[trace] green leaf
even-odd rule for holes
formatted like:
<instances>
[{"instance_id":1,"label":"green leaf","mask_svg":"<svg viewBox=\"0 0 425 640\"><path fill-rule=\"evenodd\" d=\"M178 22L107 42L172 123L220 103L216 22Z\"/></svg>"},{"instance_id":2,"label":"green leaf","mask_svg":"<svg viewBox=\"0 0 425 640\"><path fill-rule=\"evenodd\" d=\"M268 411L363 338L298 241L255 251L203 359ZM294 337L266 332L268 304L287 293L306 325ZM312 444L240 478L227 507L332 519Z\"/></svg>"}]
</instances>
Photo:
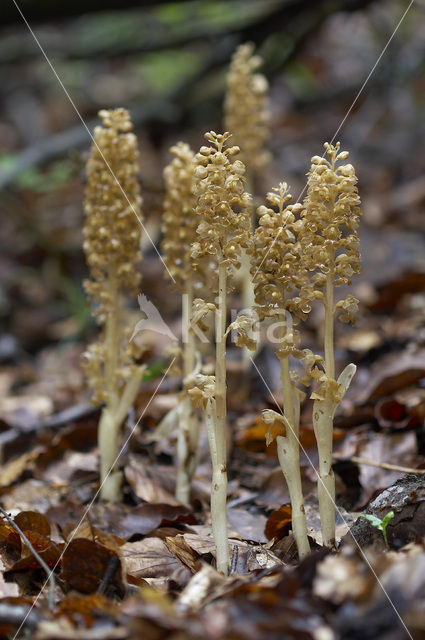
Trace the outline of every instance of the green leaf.
<instances>
[{"instance_id":1,"label":"green leaf","mask_svg":"<svg viewBox=\"0 0 425 640\"><path fill-rule=\"evenodd\" d=\"M142 382L144 383L152 381L159 377L162 374L167 363L165 359L161 359L154 362L148 366L142 378Z\"/></svg>"},{"instance_id":2,"label":"green leaf","mask_svg":"<svg viewBox=\"0 0 425 640\"><path fill-rule=\"evenodd\" d=\"M382 530L381 528L386 544L387 542L387 532L386 534L387 527L390 521L394 516L394 511L390 510L392 511L388 512L382 520Z\"/></svg>"},{"instance_id":3,"label":"green leaf","mask_svg":"<svg viewBox=\"0 0 425 640\"><path fill-rule=\"evenodd\" d=\"M359 518L360 517L366 520L374 527L380 530L382 530L382 520L379 518L375 516L368 514L359 514Z\"/></svg>"},{"instance_id":4,"label":"green leaf","mask_svg":"<svg viewBox=\"0 0 425 640\"><path fill-rule=\"evenodd\" d=\"M390 521L394 516L394 511L391 510L386 514L382 520L374 515L368 514L359 514L359 518L360 517L366 520L374 527L382 532L385 542L388 545L386 529Z\"/></svg>"}]
</instances>

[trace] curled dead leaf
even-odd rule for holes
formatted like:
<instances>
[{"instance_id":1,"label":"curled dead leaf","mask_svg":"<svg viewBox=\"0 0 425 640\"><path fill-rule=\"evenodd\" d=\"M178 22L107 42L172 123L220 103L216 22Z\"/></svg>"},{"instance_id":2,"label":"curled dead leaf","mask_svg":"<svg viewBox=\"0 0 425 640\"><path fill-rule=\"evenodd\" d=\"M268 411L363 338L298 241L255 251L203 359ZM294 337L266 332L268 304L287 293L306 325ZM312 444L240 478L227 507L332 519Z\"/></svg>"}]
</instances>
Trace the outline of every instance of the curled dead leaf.
<instances>
[{"instance_id":1,"label":"curled dead leaf","mask_svg":"<svg viewBox=\"0 0 425 640\"><path fill-rule=\"evenodd\" d=\"M268 540L279 540L289 533L292 523L292 510L290 504L285 504L271 513L267 521L265 529L265 534Z\"/></svg>"}]
</instances>

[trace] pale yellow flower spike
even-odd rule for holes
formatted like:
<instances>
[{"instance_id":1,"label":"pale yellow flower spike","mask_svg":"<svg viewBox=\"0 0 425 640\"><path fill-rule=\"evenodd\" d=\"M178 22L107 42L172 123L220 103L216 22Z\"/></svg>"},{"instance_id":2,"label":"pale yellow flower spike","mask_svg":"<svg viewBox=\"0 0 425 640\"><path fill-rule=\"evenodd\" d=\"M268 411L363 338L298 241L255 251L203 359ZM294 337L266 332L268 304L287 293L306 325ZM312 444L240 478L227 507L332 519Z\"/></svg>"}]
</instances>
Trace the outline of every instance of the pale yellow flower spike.
<instances>
[{"instance_id":1,"label":"pale yellow flower spike","mask_svg":"<svg viewBox=\"0 0 425 640\"><path fill-rule=\"evenodd\" d=\"M355 365L349 364L335 381L334 342L334 322L336 311L343 309L341 321L353 321L358 301L350 295L336 304L334 300L334 287L351 283L351 276L360 271L359 239L357 229L361 212L354 167L350 164L342 164L348 157L348 152L340 152L339 142L335 146L325 143L325 157L314 156L308 178L308 189L304 204L303 219L305 223L301 239L304 266L310 273L310 281L303 291L306 297L312 299L316 298L322 300L325 310L324 345L324 374L321 378L321 384L314 394L313 423L319 451L319 473L318 492L323 541L326 546L335 545L335 516L334 512L335 482L331 464L332 458L333 417L336 409L348 387L356 369Z\"/></svg>"},{"instance_id":2,"label":"pale yellow flower spike","mask_svg":"<svg viewBox=\"0 0 425 640\"><path fill-rule=\"evenodd\" d=\"M277 436L277 445L279 461L288 486L292 508L292 526L300 559L310 552L307 532L300 471L299 435L300 402L302 395L290 377L289 355L301 355L296 348L297 335L292 326L292 319L289 310L293 312L295 321L305 317L307 309L303 309L303 302L297 293L306 283L306 272L301 269L301 246L298 238L303 226L300 216L302 204L288 205L292 197L288 192L286 183L282 183L266 196L269 207L263 205L258 208L259 224L255 232L252 272L254 278L255 296L261 318L272 317L280 328L278 349L276 353L280 360L284 407L284 416L270 411L266 412L264 418L267 421L281 420L286 431L284 436Z\"/></svg>"},{"instance_id":3,"label":"pale yellow flower spike","mask_svg":"<svg viewBox=\"0 0 425 640\"><path fill-rule=\"evenodd\" d=\"M87 166L87 182L84 206L85 219L83 247L90 273L90 280L85 281L84 287L92 303L92 312L103 329L98 342L87 350L85 369L89 384L93 391L93 403L104 403L99 426L99 446L102 489L100 498L115 501L121 498L121 474L113 468L118 451L120 427L135 399L143 370L133 359L134 343L129 344L130 328L123 327L123 310L120 302L125 291L136 296L141 279L136 267L141 260L140 245L141 195L137 179L138 169L138 149L129 114L124 108L110 111L102 110L99 114L104 122L94 130L94 140Z\"/></svg>"},{"instance_id":4,"label":"pale yellow flower spike","mask_svg":"<svg viewBox=\"0 0 425 640\"><path fill-rule=\"evenodd\" d=\"M193 244L192 255L196 263L206 256L214 256L216 261L215 273L211 272L211 300L218 294L216 309L216 359L214 389L214 397L211 393L212 379L205 388L197 386L196 394L204 397L207 429L211 453L213 469L211 495L211 512L213 533L217 554L217 569L224 574L228 574L230 563L226 511L227 484L225 431L226 427L226 327L227 293L234 268L239 268L242 249L248 249L251 241L249 230L249 208L252 197L244 191L245 166L241 161L231 159L240 152L237 146L227 147L229 133L219 134L211 131L205 135L211 146L202 146L197 156L195 173L197 177L196 194L197 200L195 210L199 217L199 224L197 228L198 240Z\"/></svg>"}]
</instances>

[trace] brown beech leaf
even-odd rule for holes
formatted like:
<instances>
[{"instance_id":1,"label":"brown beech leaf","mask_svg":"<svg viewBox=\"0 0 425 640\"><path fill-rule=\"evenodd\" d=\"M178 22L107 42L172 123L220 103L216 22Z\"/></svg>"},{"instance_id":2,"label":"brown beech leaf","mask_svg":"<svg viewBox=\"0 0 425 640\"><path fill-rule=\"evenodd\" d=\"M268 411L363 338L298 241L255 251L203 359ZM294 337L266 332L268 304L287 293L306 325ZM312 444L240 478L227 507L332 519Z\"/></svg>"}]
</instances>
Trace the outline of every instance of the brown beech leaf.
<instances>
[{"instance_id":1,"label":"brown beech leaf","mask_svg":"<svg viewBox=\"0 0 425 640\"><path fill-rule=\"evenodd\" d=\"M66 525L62 528L62 535L66 541L71 540L74 538L82 538L93 541L94 537L93 528L90 522L86 518L84 521L80 522L75 525L70 523Z\"/></svg>"},{"instance_id":2,"label":"brown beech leaf","mask_svg":"<svg viewBox=\"0 0 425 640\"><path fill-rule=\"evenodd\" d=\"M118 608L111 600L100 594L83 595L79 594L71 593L62 600L56 610L55 615L65 615L76 626L80 626L82 621L86 628L91 628L99 618L112 618L118 614Z\"/></svg>"},{"instance_id":3,"label":"brown beech leaf","mask_svg":"<svg viewBox=\"0 0 425 640\"><path fill-rule=\"evenodd\" d=\"M264 531L267 519L262 513L250 513L247 509L227 507L228 523L233 531L240 535L243 539L259 543L265 543L267 540L265 536Z\"/></svg>"},{"instance_id":4,"label":"brown beech leaf","mask_svg":"<svg viewBox=\"0 0 425 640\"><path fill-rule=\"evenodd\" d=\"M7 548L8 545L12 547L20 552L21 548L21 539L19 535L11 525L0 517L0 543L3 548Z\"/></svg>"},{"instance_id":5,"label":"brown beech leaf","mask_svg":"<svg viewBox=\"0 0 425 640\"><path fill-rule=\"evenodd\" d=\"M219 595L222 595L229 582L224 575L217 572L214 568L207 564L203 563L200 569L191 579L179 596L177 606L179 611L197 611L207 603Z\"/></svg>"},{"instance_id":6,"label":"brown beech leaf","mask_svg":"<svg viewBox=\"0 0 425 640\"><path fill-rule=\"evenodd\" d=\"M232 560L235 564L237 573L247 573L259 569L270 568L282 563L275 554L261 545L253 545L237 539L230 538L229 542L232 552ZM212 536L193 534L183 534L184 539L189 546L199 554L204 557L201 559L209 563L212 555L214 559L216 554L214 541Z\"/></svg>"},{"instance_id":7,"label":"brown beech leaf","mask_svg":"<svg viewBox=\"0 0 425 640\"><path fill-rule=\"evenodd\" d=\"M149 587L143 587L139 596L132 596L119 605L121 614L131 620L131 634L124 637L129 638L148 640L200 640L214 637L207 630L200 620L193 616L182 614L167 594Z\"/></svg>"},{"instance_id":8,"label":"brown beech leaf","mask_svg":"<svg viewBox=\"0 0 425 640\"><path fill-rule=\"evenodd\" d=\"M54 462L62 458L65 452L74 451L80 453L89 451L97 444L97 420L95 416L81 423L74 423L62 430L61 432L54 436L46 450L37 459L37 468L44 469Z\"/></svg>"},{"instance_id":9,"label":"brown beech leaf","mask_svg":"<svg viewBox=\"0 0 425 640\"><path fill-rule=\"evenodd\" d=\"M425 348L414 353L405 351L401 352L394 352L383 357L376 361L369 370L369 378L365 385L363 381L361 387L357 389L354 386L351 398L355 395L357 403L365 403L369 401L380 397L387 396L404 388L412 385L425 376Z\"/></svg>"},{"instance_id":10,"label":"brown beech leaf","mask_svg":"<svg viewBox=\"0 0 425 640\"><path fill-rule=\"evenodd\" d=\"M41 468L37 468L34 472L34 476L47 482L58 483L57 484L86 481L88 482L97 480L98 474L98 456L97 452L87 452L65 451L62 458L57 461L52 461L45 469Z\"/></svg>"},{"instance_id":11,"label":"brown beech leaf","mask_svg":"<svg viewBox=\"0 0 425 640\"><path fill-rule=\"evenodd\" d=\"M278 509L282 504L290 502L289 492L280 466L269 472L269 473L260 485L257 497L255 499L256 504L272 509ZM311 466L301 466L301 473L304 495L308 495L311 492L315 492L317 485L317 479L311 471ZM315 465L316 458L312 454L310 458Z\"/></svg>"},{"instance_id":12,"label":"brown beech leaf","mask_svg":"<svg viewBox=\"0 0 425 640\"><path fill-rule=\"evenodd\" d=\"M125 468L125 476L128 482L137 496L143 500L150 503L163 503L171 505L180 505L181 503L174 497L173 490L173 485L165 488L164 483L167 479L167 470L163 470L160 466L154 468L145 464L135 456L131 455L128 463Z\"/></svg>"},{"instance_id":13,"label":"brown beech leaf","mask_svg":"<svg viewBox=\"0 0 425 640\"><path fill-rule=\"evenodd\" d=\"M263 579L237 586L229 596L211 603L203 613L202 618L206 628L213 628L217 638L228 638L258 640L264 639L275 640L290 638L308 640L320 637L334 639L335 637L325 619L320 601L314 600L305 593L300 597L299 593L301 585L297 572L289 571L280 564L269 571Z\"/></svg>"},{"instance_id":14,"label":"brown beech leaf","mask_svg":"<svg viewBox=\"0 0 425 640\"><path fill-rule=\"evenodd\" d=\"M58 563L63 545L58 545L54 543L47 537L35 531L23 531L24 535L31 544L35 550L49 567L52 568ZM22 557L13 564L9 569L13 571L20 571L30 569L37 569L41 568L39 563L27 546L22 542Z\"/></svg>"},{"instance_id":15,"label":"brown beech leaf","mask_svg":"<svg viewBox=\"0 0 425 640\"><path fill-rule=\"evenodd\" d=\"M284 504L278 509L272 512L267 520L265 528L265 534L268 540L273 540L271 539L279 540L289 533L292 523L292 510L290 504Z\"/></svg>"},{"instance_id":16,"label":"brown beech leaf","mask_svg":"<svg viewBox=\"0 0 425 640\"><path fill-rule=\"evenodd\" d=\"M347 438L347 447L344 453L348 457L355 455L366 460L371 460L375 462L388 462L411 468L414 468L423 463L424 457L417 454L417 443L414 431L387 433L380 432L359 438ZM359 464L359 480L363 489L361 497L362 503L354 506L361 509L378 489L382 489L390 485L403 475L400 471L396 471L364 464Z\"/></svg>"},{"instance_id":17,"label":"brown beech leaf","mask_svg":"<svg viewBox=\"0 0 425 640\"><path fill-rule=\"evenodd\" d=\"M263 420L261 415L255 421L253 426L250 427L236 438L236 445L247 451L256 452L265 452L267 456L277 457L277 451L275 438L279 435L285 435L285 428L282 422L276 421L271 425L266 424ZM271 434L273 438L273 442L267 447L266 444L266 436L267 432Z\"/></svg>"},{"instance_id":18,"label":"brown beech leaf","mask_svg":"<svg viewBox=\"0 0 425 640\"><path fill-rule=\"evenodd\" d=\"M66 526L62 529L62 533L67 541L76 538L82 538L100 543L100 544L114 552L116 552L118 549L125 541L121 538L111 533L105 531L97 527L92 525L90 521L86 520L82 522L78 523L77 527L73 527L72 525Z\"/></svg>"},{"instance_id":19,"label":"brown beech leaf","mask_svg":"<svg viewBox=\"0 0 425 640\"><path fill-rule=\"evenodd\" d=\"M29 466L41 449L40 447L36 447L33 451L26 453L14 458L3 465L0 471L0 487L6 487L17 481L22 474Z\"/></svg>"},{"instance_id":20,"label":"brown beech leaf","mask_svg":"<svg viewBox=\"0 0 425 640\"><path fill-rule=\"evenodd\" d=\"M51 532L51 528L49 523L46 517L42 514L36 511L22 511L14 517L14 521L22 531L30 531L38 533L44 536L49 536Z\"/></svg>"},{"instance_id":21,"label":"brown beech leaf","mask_svg":"<svg viewBox=\"0 0 425 640\"><path fill-rule=\"evenodd\" d=\"M122 538L93 526L92 528L93 534L93 539L105 547L113 551L117 552L120 546L122 546L126 541Z\"/></svg>"},{"instance_id":22,"label":"brown beech leaf","mask_svg":"<svg viewBox=\"0 0 425 640\"><path fill-rule=\"evenodd\" d=\"M174 555L169 549L163 540L151 537L135 542L128 542L120 548L120 555L123 560L126 573L139 578L153 578L173 575L176 570L180 568L180 563Z\"/></svg>"},{"instance_id":23,"label":"brown beech leaf","mask_svg":"<svg viewBox=\"0 0 425 640\"><path fill-rule=\"evenodd\" d=\"M283 424L280 420L276 420L272 425L265 423L261 414L256 419L253 425L249 428L236 439L236 445L247 451L256 452L265 452L267 456L273 457L277 457L276 436L281 435L285 436L285 428ZM306 426L301 425L299 437L302 448L314 447L316 442L313 430ZM268 447L266 444L266 436L268 432L272 436L273 441Z\"/></svg>"},{"instance_id":24,"label":"brown beech leaf","mask_svg":"<svg viewBox=\"0 0 425 640\"><path fill-rule=\"evenodd\" d=\"M71 541L66 549L62 559L61 577L68 588L73 589L81 593L88 594L96 592L105 575L105 574L113 559L117 557L115 553L109 549L98 543L84 538L76 538ZM119 567L113 577L113 583L117 590L123 592L123 587L121 577L121 570Z\"/></svg>"},{"instance_id":25,"label":"brown beech leaf","mask_svg":"<svg viewBox=\"0 0 425 640\"><path fill-rule=\"evenodd\" d=\"M157 504L152 504L146 503L137 506L127 515L123 518L120 524L122 531L122 537L129 538L134 535L146 535L158 528L176 523L183 523L191 525L198 524L189 507L181 505Z\"/></svg>"},{"instance_id":26,"label":"brown beech leaf","mask_svg":"<svg viewBox=\"0 0 425 640\"><path fill-rule=\"evenodd\" d=\"M189 534L184 534L184 538L187 544L200 555L205 555L212 554L215 558L215 546L212 534L211 535ZM245 542L240 544L246 544Z\"/></svg>"},{"instance_id":27,"label":"brown beech leaf","mask_svg":"<svg viewBox=\"0 0 425 640\"><path fill-rule=\"evenodd\" d=\"M168 537L173 537L178 535L182 535L182 533L191 532L195 531L190 527L184 526L179 528L168 526L162 526L153 530L147 537L157 537L164 540Z\"/></svg>"},{"instance_id":28,"label":"brown beech leaf","mask_svg":"<svg viewBox=\"0 0 425 640\"><path fill-rule=\"evenodd\" d=\"M45 513L49 507L61 501L64 493L64 487L46 484L34 479L30 479L21 482L10 489L2 497L3 506L6 511L13 510L36 510Z\"/></svg>"},{"instance_id":29,"label":"brown beech leaf","mask_svg":"<svg viewBox=\"0 0 425 640\"><path fill-rule=\"evenodd\" d=\"M417 293L422 292L425 288L425 273L407 271L400 276L382 285L377 288L377 296L375 300L368 305L369 309L375 312L379 312L394 309L401 297L409 293Z\"/></svg>"},{"instance_id":30,"label":"brown beech leaf","mask_svg":"<svg viewBox=\"0 0 425 640\"><path fill-rule=\"evenodd\" d=\"M56 524L62 529L68 524L75 523L74 528L77 523L81 521L84 515L86 510L85 506L69 499L66 499L52 506L45 512L48 519L52 522Z\"/></svg>"},{"instance_id":31,"label":"brown beech leaf","mask_svg":"<svg viewBox=\"0 0 425 640\"><path fill-rule=\"evenodd\" d=\"M201 556L189 546L182 535L178 535L173 537L168 537L164 539L165 544L171 553L180 561L182 565L193 573L195 573L198 567L198 562Z\"/></svg>"}]
</instances>

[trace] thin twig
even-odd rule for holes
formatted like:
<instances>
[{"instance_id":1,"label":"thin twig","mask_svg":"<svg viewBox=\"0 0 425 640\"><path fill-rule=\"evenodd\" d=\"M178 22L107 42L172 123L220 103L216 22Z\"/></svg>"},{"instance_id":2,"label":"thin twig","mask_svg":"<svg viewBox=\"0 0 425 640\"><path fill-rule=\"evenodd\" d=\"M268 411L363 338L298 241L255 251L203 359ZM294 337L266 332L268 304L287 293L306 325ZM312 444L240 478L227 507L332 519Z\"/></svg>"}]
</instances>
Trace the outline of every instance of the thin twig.
<instances>
[{"instance_id":1,"label":"thin twig","mask_svg":"<svg viewBox=\"0 0 425 640\"><path fill-rule=\"evenodd\" d=\"M366 465L384 469L408 474L412 474L425 475L425 469L417 469L408 467L404 467L399 465L395 465L388 463L382 462L378 462L371 460L366 459L356 456L352 456L348 457L334 452L333 457L338 460L345 460L353 462L362 465Z\"/></svg>"},{"instance_id":2,"label":"thin twig","mask_svg":"<svg viewBox=\"0 0 425 640\"><path fill-rule=\"evenodd\" d=\"M54 574L45 561L44 561L20 528L0 505L0 512L10 525L20 536L25 545L26 545L42 568L45 570L49 580L49 586L48 601L49 609L53 610L55 606L55 586L56 584Z\"/></svg>"},{"instance_id":3,"label":"thin twig","mask_svg":"<svg viewBox=\"0 0 425 640\"><path fill-rule=\"evenodd\" d=\"M117 555L113 555L110 559L108 563L103 577L97 589L96 594L104 594L108 586L113 580L115 576L120 565L120 561Z\"/></svg>"},{"instance_id":4,"label":"thin twig","mask_svg":"<svg viewBox=\"0 0 425 640\"><path fill-rule=\"evenodd\" d=\"M239 548L237 544L236 543L233 547L233 551L231 561L231 566L230 568L229 575L232 575L236 570L237 565Z\"/></svg>"}]
</instances>

